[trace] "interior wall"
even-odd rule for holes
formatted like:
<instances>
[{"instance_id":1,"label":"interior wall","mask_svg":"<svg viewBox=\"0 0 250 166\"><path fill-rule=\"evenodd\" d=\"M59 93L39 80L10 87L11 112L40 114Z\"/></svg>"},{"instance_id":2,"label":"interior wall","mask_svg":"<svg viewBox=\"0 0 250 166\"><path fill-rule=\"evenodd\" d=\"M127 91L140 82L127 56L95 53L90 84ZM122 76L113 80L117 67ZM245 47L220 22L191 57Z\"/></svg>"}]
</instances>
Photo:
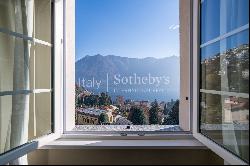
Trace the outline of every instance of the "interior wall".
<instances>
[{"instance_id":1,"label":"interior wall","mask_svg":"<svg viewBox=\"0 0 250 166\"><path fill-rule=\"evenodd\" d=\"M96 149L87 150L79 149L75 149L67 150L59 149L57 150L39 150L29 154L29 164L35 164L68 165L135 165L184 165L223 165L224 161L210 150L202 149L184 149L167 149L169 150L157 149L154 150L150 149L105 149L100 150Z\"/></svg>"},{"instance_id":2,"label":"interior wall","mask_svg":"<svg viewBox=\"0 0 250 166\"><path fill-rule=\"evenodd\" d=\"M37 150L28 154L28 164L31 165L48 165L48 150Z\"/></svg>"}]
</instances>

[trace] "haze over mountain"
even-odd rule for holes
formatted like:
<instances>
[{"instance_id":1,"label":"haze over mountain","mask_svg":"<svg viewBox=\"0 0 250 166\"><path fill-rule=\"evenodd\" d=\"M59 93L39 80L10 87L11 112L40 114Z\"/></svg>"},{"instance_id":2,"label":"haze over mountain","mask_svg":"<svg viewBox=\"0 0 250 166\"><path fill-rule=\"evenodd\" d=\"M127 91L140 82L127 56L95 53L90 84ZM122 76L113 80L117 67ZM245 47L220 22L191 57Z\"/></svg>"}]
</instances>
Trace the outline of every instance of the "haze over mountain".
<instances>
[{"instance_id":1,"label":"haze over mountain","mask_svg":"<svg viewBox=\"0 0 250 166\"><path fill-rule=\"evenodd\" d=\"M171 99L179 99L180 73L180 61L178 56L174 56L158 59L151 57L142 59L134 58L121 57L112 55L104 56L98 54L94 56L87 56L77 61L75 65L76 79L76 84L80 84L86 88L86 89L95 93L107 92L111 95L114 100L116 96L123 96L127 99L138 100L152 100L156 99L160 101L168 101Z\"/></svg>"}]
</instances>

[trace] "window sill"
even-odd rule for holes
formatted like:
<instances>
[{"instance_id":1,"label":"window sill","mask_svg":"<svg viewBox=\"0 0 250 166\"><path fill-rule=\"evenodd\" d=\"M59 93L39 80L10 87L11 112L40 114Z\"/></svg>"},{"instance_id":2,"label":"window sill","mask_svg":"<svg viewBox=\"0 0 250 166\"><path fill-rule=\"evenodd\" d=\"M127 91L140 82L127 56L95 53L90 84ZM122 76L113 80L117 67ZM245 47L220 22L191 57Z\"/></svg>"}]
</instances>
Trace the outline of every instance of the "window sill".
<instances>
[{"instance_id":1,"label":"window sill","mask_svg":"<svg viewBox=\"0 0 250 166\"><path fill-rule=\"evenodd\" d=\"M125 140L119 139L121 140L109 140L87 139L67 138L61 138L59 139L54 141L40 148L41 149L207 149L204 145L194 138L190 139L179 139L157 140Z\"/></svg>"}]
</instances>

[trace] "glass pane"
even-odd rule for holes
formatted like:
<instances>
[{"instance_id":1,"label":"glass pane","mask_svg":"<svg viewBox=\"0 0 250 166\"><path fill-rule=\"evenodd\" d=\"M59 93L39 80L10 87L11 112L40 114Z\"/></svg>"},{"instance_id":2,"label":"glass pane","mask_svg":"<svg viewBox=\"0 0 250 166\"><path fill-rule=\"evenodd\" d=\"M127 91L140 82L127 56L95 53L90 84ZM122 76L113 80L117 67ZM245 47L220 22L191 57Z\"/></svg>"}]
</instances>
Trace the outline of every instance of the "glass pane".
<instances>
[{"instance_id":1,"label":"glass pane","mask_svg":"<svg viewBox=\"0 0 250 166\"><path fill-rule=\"evenodd\" d=\"M29 116L30 114L29 125L29 140L43 136L51 133L52 131L52 118L51 113L52 115L51 104L51 93L41 93L37 94L31 94L30 97L30 109Z\"/></svg>"},{"instance_id":2,"label":"glass pane","mask_svg":"<svg viewBox=\"0 0 250 166\"><path fill-rule=\"evenodd\" d=\"M35 46L28 41L18 38L12 37L3 33L0 33L0 92L7 91L19 90L40 89L51 89L51 48L49 47L37 44ZM36 84L36 86L33 85Z\"/></svg>"},{"instance_id":3,"label":"glass pane","mask_svg":"<svg viewBox=\"0 0 250 166\"><path fill-rule=\"evenodd\" d=\"M2 28L15 32L39 39L47 42L51 42L51 0L38 0L32 1L18 0L12 1L14 0L0 0L0 28Z\"/></svg>"},{"instance_id":4,"label":"glass pane","mask_svg":"<svg viewBox=\"0 0 250 166\"><path fill-rule=\"evenodd\" d=\"M239 98L232 96L225 96L210 94L201 93L201 104L200 102L201 108L201 133L208 137L217 143L223 146L246 161L249 161L249 98Z\"/></svg>"},{"instance_id":5,"label":"glass pane","mask_svg":"<svg viewBox=\"0 0 250 166\"><path fill-rule=\"evenodd\" d=\"M38 44L34 44L36 45L32 45L31 49L30 66L32 72L30 73L30 77L31 89L51 89L51 64L52 60L51 53L51 49L50 47Z\"/></svg>"},{"instance_id":6,"label":"glass pane","mask_svg":"<svg viewBox=\"0 0 250 166\"><path fill-rule=\"evenodd\" d=\"M51 10L51 0L34 0L35 6L35 14L34 21L35 29L33 37L34 37L37 39L38 39L51 43L51 15L52 17Z\"/></svg>"},{"instance_id":7,"label":"glass pane","mask_svg":"<svg viewBox=\"0 0 250 166\"><path fill-rule=\"evenodd\" d=\"M14 37L10 37L7 35L0 33L0 92L2 91L6 91L13 90L13 72L14 52L14 45L15 41ZM21 41L17 39L17 43L21 43L23 41ZM23 86L22 89L24 88Z\"/></svg>"},{"instance_id":8,"label":"glass pane","mask_svg":"<svg viewBox=\"0 0 250 166\"><path fill-rule=\"evenodd\" d=\"M249 30L245 30L227 38L202 48L201 47L200 85L203 93L200 94L200 132L228 150L239 156L246 161L249 162L249 99L249 72ZM249 24L249 0L204 0L201 5L201 45L211 40L245 25Z\"/></svg>"},{"instance_id":9,"label":"glass pane","mask_svg":"<svg viewBox=\"0 0 250 166\"><path fill-rule=\"evenodd\" d=\"M245 25L249 23L249 0L205 0L202 2L201 9L201 43L203 44L213 39L231 31L235 29Z\"/></svg>"},{"instance_id":10,"label":"glass pane","mask_svg":"<svg viewBox=\"0 0 250 166\"><path fill-rule=\"evenodd\" d=\"M1 33L0 34L0 92L3 91L21 90L25 90L29 89L29 77L28 77L30 69L28 65L29 63L29 58L28 54L29 46L32 44L28 41L26 41L19 38L12 37L8 35Z\"/></svg>"},{"instance_id":11,"label":"glass pane","mask_svg":"<svg viewBox=\"0 0 250 166\"><path fill-rule=\"evenodd\" d=\"M248 40L249 31L247 30L232 36L219 42L209 45L201 49L201 88L204 89L211 90L224 91L244 93L249 93L249 87L248 85L249 81L249 38Z\"/></svg>"},{"instance_id":12,"label":"glass pane","mask_svg":"<svg viewBox=\"0 0 250 166\"><path fill-rule=\"evenodd\" d=\"M46 93L44 94L28 95L0 96L0 153L2 153L19 146L35 138L51 133L51 94Z\"/></svg>"}]
</instances>

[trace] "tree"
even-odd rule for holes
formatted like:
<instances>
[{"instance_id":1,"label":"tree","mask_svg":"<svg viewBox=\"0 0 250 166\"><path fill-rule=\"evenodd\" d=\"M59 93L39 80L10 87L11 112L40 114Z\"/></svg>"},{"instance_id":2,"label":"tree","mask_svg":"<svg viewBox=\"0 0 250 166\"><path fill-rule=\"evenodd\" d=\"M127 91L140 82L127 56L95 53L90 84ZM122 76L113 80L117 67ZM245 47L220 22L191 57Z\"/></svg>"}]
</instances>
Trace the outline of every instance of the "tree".
<instances>
[{"instance_id":1,"label":"tree","mask_svg":"<svg viewBox=\"0 0 250 166\"><path fill-rule=\"evenodd\" d=\"M75 85L75 95L77 96L82 93L84 93L85 90L84 87L78 86L80 85Z\"/></svg>"},{"instance_id":2,"label":"tree","mask_svg":"<svg viewBox=\"0 0 250 166\"><path fill-rule=\"evenodd\" d=\"M168 104L165 104L164 106L164 110L163 111L164 115L168 115L169 111L170 113L170 108L169 110Z\"/></svg>"},{"instance_id":3,"label":"tree","mask_svg":"<svg viewBox=\"0 0 250 166\"><path fill-rule=\"evenodd\" d=\"M109 94L102 92L99 98L99 106L106 106L112 104L111 97L107 95Z\"/></svg>"},{"instance_id":4,"label":"tree","mask_svg":"<svg viewBox=\"0 0 250 166\"><path fill-rule=\"evenodd\" d=\"M151 107L149 111L149 124L159 124L160 122L158 114L160 109L157 101L155 100L151 105Z\"/></svg>"},{"instance_id":5,"label":"tree","mask_svg":"<svg viewBox=\"0 0 250 166\"><path fill-rule=\"evenodd\" d=\"M144 111L140 108L136 107L132 107L130 110L130 114L128 119L134 124L132 125L145 125L146 123L146 118L144 114Z\"/></svg>"},{"instance_id":6,"label":"tree","mask_svg":"<svg viewBox=\"0 0 250 166\"><path fill-rule=\"evenodd\" d=\"M91 96L86 96L84 99L84 104L87 106L94 106L98 105L99 101L99 97L96 95L89 95Z\"/></svg>"},{"instance_id":7,"label":"tree","mask_svg":"<svg viewBox=\"0 0 250 166\"><path fill-rule=\"evenodd\" d=\"M179 123L179 100L177 100L173 106L171 111L169 113L165 119L164 117L164 121L163 124L166 125L178 125Z\"/></svg>"},{"instance_id":8,"label":"tree","mask_svg":"<svg viewBox=\"0 0 250 166\"><path fill-rule=\"evenodd\" d=\"M84 93L85 89L83 87L76 85L75 86L75 107L81 107L79 106L83 105L83 102L84 98L80 95Z\"/></svg>"},{"instance_id":9,"label":"tree","mask_svg":"<svg viewBox=\"0 0 250 166\"><path fill-rule=\"evenodd\" d=\"M107 114L105 113L101 113L98 119L98 123L101 124L105 123L109 123L109 118Z\"/></svg>"},{"instance_id":10,"label":"tree","mask_svg":"<svg viewBox=\"0 0 250 166\"><path fill-rule=\"evenodd\" d=\"M83 105L84 103L84 98L82 96L78 96L77 99L76 107L79 107Z\"/></svg>"}]
</instances>

